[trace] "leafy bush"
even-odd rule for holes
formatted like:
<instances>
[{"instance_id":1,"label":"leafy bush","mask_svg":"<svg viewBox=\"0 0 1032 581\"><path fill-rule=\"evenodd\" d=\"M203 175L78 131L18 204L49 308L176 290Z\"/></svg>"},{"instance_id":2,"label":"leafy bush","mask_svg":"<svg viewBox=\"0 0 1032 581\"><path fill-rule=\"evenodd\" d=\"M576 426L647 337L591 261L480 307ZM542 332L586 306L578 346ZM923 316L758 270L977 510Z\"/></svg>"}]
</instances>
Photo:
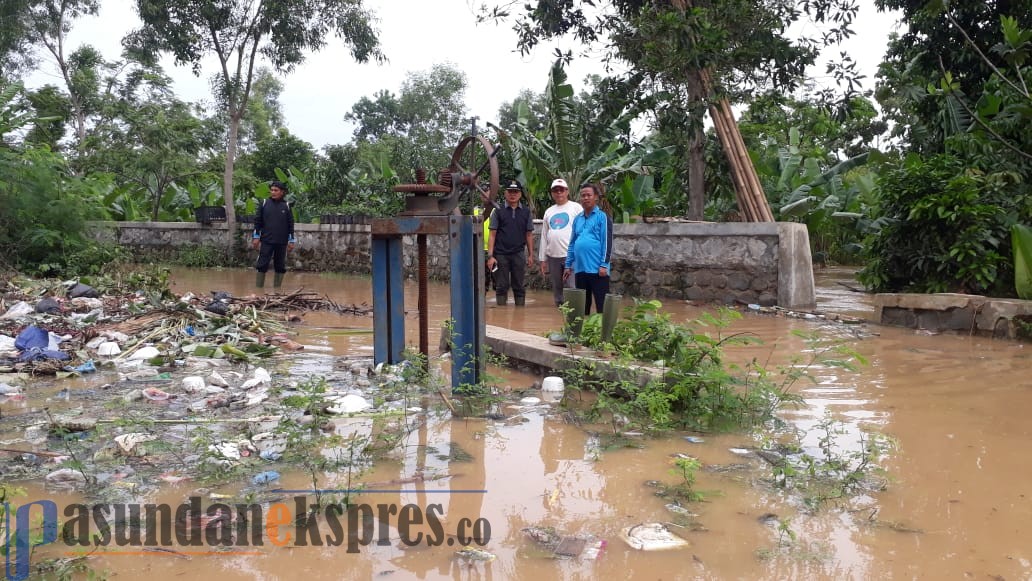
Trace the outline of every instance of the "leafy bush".
<instances>
[{"instance_id":1,"label":"leafy bush","mask_svg":"<svg viewBox=\"0 0 1032 581\"><path fill-rule=\"evenodd\" d=\"M181 248L178 254L177 262L183 266L199 268L205 268L221 266L225 263L225 254L221 249L211 246L191 245Z\"/></svg>"},{"instance_id":2,"label":"leafy bush","mask_svg":"<svg viewBox=\"0 0 1032 581\"><path fill-rule=\"evenodd\" d=\"M625 380L600 380L591 368L573 371L572 384L591 381L600 394L592 411L597 416L606 411L628 416L650 429L685 427L704 430L722 430L748 427L768 420L783 403L798 401L799 397L789 391L798 379L806 378L809 367L819 362L825 365L851 368L851 360L863 361L858 354L839 344L822 342L815 336L804 337L812 347L806 350L809 361L796 360L772 373L754 361L742 368L724 362L724 349L728 346L759 342L753 337L742 334L721 335L721 331L740 315L737 311L722 309L715 314L706 313L690 326L673 323L668 314L662 313L660 301L637 301L628 317L618 322L613 331L613 344L606 346L596 343L593 333L580 337L588 347L611 347L623 359L663 368L665 374L642 385L635 377ZM697 331L692 327L710 327L718 331L715 335ZM828 355L842 355L838 359Z\"/></svg>"},{"instance_id":3,"label":"leafy bush","mask_svg":"<svg viewBox=\"0 0 1032 581\"><path fill-rule=\"evenodd\" d=\"M958 292L1013 297L1014 280L1013 261L1008 245L1010 226L1017 221L1024 221L1027 211L1009 190L1016 178L1010 172L986 173L967 166L952 155L940 155L928 158L911 155L898 164L886 167L879 181L880 195L877 212L885 218L884 224L866 239L865 250L867 262L859 277L870 289L880 292Z\"/></svg>"},{"instance_id":4,"label":"leafy bush","mask_svg":"<svg viewBox=\"0 0 1032 581\"><path fill-rule=\"evenodd\" d=\"M105 218L105 214L100 202L97 182L77 178L69 172L63 159L45 148L27 147L21 151L0 150L0 206L4 209L0 216L0 251L12 267L43 274L73 275L93 269L108 260L109 248L95 255L103 246L91 239L87 230L88 221Z\"/></svg>"}]
</instances>

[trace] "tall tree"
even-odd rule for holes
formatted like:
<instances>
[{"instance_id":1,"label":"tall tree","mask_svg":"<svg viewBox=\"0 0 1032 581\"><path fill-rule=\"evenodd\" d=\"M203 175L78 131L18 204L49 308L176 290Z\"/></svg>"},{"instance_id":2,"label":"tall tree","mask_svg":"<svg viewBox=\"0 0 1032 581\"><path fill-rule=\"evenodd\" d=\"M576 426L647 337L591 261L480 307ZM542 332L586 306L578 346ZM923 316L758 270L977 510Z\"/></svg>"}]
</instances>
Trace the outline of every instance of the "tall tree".
<instances>
[{"instance_id":1,"label":"tall tree","mask_svg":"<svg viewBox=\"0 0 1032 581\"><path fill-rule=\"evenodd\" d=\"M1019 28L1032 29L1032 7L1028 0L1000 0L989 2L966 2L935 0L874 0L880 10L898 10L907 26L905 32L892 38L879 72L878 99L886 115L895 122L895 132L906 139L911 147L923 153L938 153L945 149L945 140L953 134L966 131L965 113L958 99L977 101L985 84L993 74L993 67L1007 64L991 48L1001 41L1000 28L1001 18L1007 16L1015 18ZM938 85L944 71L950 72L956 86L945 100L928 94L928 84ZM998 59L995 65L982 56Z\"/></svg>"},{"instance_id":2,"label":"tall tree","mask_svg":"<svg viewBox=\"0 0 1032 581\"><path fill-rule=\"evenodd\" d=\"M90 104L84 101L82 94L89 91L90 87L96 80L94 75L97 65L102 62L101 54L89 47L83 47L69 54L65 45L73 21L84 16L95 15L99 12L99 0L36 0L32 5L29 20L29 40L36 45L42 45L55 61L64 82L73 114L76 145L78 150L86 136L87 118L90 113Z\"/></svg>"},{"instance_id":3,"label":"tall tree","mask_svg":"<svg viewBox=\"0 0 1032 581\"><path fill-rule=\"evenodd\" d=\"M703 198L703 116L708 102L723 96L738 100L755 88L779 87L784 90L794 90L807 66L812 65L820 49L853 34L849 27L856 12L855 0L809 0L802 3L771 0L618 0L602 3L591 0L570 0L563 2L543 0L525 3L515 16L519 50L526 54L539 43L569 34L594 48L602 41L609 47L605 58L630 64L634 82L626 83L633 102L653 107L659 124L685 124L671 127L674 132L688 135L689 181L693 199ZM826 28L816 36L793 37L787 30L805 18ZM509 18L512 3L484 11L484 19ZM701 199L690 212L691 217L701 217ZM836 66L849 67L848 61Z\"/></svg>"},{"instance_id":4,"label":"tall tree","mask_svg":"<svg viewBox=\"0 0 1032 581\"><path fill-rule=\"evenodd\" d=\"M120 188L147 198L152 221L161 219L161 211L171 206L174 193L172 186L203 174L206 160L214 157L221 140L212 122L201 117L197 107L176 98L172 88L172 81L160 68L131 61L118 64L119 75L112 74L102 80L105 90L93 98L102 104L96 121L89 129L84 143L86 152L77 163L84 173L107 172L115 175Z\"/></svg>"},{"instance_id":5,"label":"tall tree","mask_svg":"<svg viewBox=\"0 0 1032 581\"><path fill-rule=\"evenodd\" d=\"M227 249L232 246L236 220L233 201L233 173L241 121L247 110L259 58L265 58L277 72L288 73L305 60L306 52L319 50L325 46L327 35L332 32L351 48L351 54L356 61L383 60L372 15L358 0L135 0L143 26L126 38L127 45L151 55L167 52L173 55L177 64L190 64L196 74L200 74L203 57L214 55L220 65L213 82L215 95L228 120L228 128L223 183L228 228Z\"/></svg>"},{"instance_id":6,"label":"tall tree","mask_svg":"<svg viewBox=\"0 0 1032 581\"><path fill-rule=\"evenodd\" d=\"M376 92L372 98L365 97L356 102L345 119L356 123L355 138L359 145L363 143L384 145L389 152L391 166L397 169L403 180L412 178L413 171L417 166L433 170L446 166L451 154L467 127L467 110L465 102L465 92L468 82L464 73L450 64L438 64L429 71L408 74L397 96L386 90Z\"/></svg>"},{"instance_id":7,"label":"tall tree","mask_svg":"<svg viewBox=\"0 0 1032 581\"><path fill-rule=\"evenodd\" d=\"M0 5L0 75L12 79L32 64L32 56L31 45L28 33L31 13L30 9L35 0L4 0Z\"/></svg>"},{"instance_id":8,"label":"tall tree","mask_svg":"<svg viewBox=\"0 0 1032 581\"><path fill-rule=\"evenodd\" d=\"M278 129L284 127L284 117L280 97L284 88L283 83L276 78L272 71L266 68L261 68L257 73L252 88L252 96L248 103L247 111L242 120L239 138L240 152L252 152L262 140L274 137Z\"/></svg>"}]
</instances>

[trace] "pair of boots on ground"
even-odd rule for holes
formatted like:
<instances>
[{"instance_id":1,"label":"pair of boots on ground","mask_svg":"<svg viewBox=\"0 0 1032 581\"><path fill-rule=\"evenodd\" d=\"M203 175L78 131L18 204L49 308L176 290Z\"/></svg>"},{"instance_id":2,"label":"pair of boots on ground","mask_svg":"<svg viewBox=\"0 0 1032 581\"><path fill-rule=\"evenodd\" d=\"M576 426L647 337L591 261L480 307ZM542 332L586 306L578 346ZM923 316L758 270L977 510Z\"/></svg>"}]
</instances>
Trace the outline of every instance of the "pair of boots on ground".
<instances>
[{"instance_id":1,"label":"pair of boots on ground","mask_svg":"<svg viewBox=\"0 0 1032 581\"><path fill-rule=\"evenodd\" d=\"M508 296L507 294L496 294L496 302L497 306L504 306L507 304ZM514 296L514 302L515 306L525 306L525 296Z\"/></svg>"},{"instance_id":2,"label":"pair of boots on ground","mask_svg":"<svg viewBox=\"0 0 1032 581\"><path fill-rule=\"evenodd\" d=\"M266 272L262 272L258 271L256 274L256 287L263 288L265 284ZM282 286L282 283L285 273L275 272L273 282L273 287L278 288Z\"/></svg>"}]
</instances>

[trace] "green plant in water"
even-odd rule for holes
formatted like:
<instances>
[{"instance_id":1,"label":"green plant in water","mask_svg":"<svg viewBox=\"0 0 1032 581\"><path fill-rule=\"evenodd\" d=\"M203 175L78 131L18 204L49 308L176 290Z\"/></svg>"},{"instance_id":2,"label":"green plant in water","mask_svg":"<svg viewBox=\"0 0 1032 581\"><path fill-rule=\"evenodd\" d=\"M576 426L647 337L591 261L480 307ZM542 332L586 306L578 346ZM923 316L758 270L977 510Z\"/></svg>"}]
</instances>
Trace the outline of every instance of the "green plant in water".
<instances>
[{"instance_id":1,"label":"green plant in water","mask_svg":"<svg viewBox=\"0 0 1032 581\"><path fill-rule=\"evenodd\" d=\"M708 431L746 428L769 420L780 406L800 400L789 390L801 379L809 377L809 371L816 364L851 368L853 360L863 362L861 357L843 344L824 341L815 335L806 335L808 360L799 357L779 368L780 378L754 360L743 368L724 363L724 350L727 346L754 343L758 339L741 333L726 335L721 332L741 314L728 309L704 314L690 326L675 323L663 312L659 301L637 301L614 329L612 345L586 343L589 347L613 349L617 356L613 367L628 370L626 374L608 372L604 378L597 372L595 362L583 359L566 374L574 386L591 386L600 393L590 414L599 417L605 413L625 415L650 430L685 428ZM643 363L660 368L661 374L644 383L632 371L634 366ZM717 334L698 332L693 327L716 328Z\"/></svg>"},{"instance_id":2,"label":"green plant in water","mask_svg":"<svg viewBox=\"0 0 1032 581\"><path fill-rule=\"evenodd\" d=\"M692 502L703 500L704 495L695 489L696 476L698 471L702 466L701 462L697 459L692 457L680 457L674 460L674 468L670 469L670 473L681 478L681 482L674 486L673 490L682 499Z\"/></svg>"},{"instance_id":3,"label":"green plant in water","mask_svg":"<svg viewBox=\"0 0 1032 581\"><path fill-rule=\"evenodd\" d=\"M854 493L866 490L881 490L886 486L887 476L878 463L887 453L895 449L896 443L892 438L880 433L860 433L855 447L850 448L841 443L841 437L848 433L841 421L828 417L819 423L816 429L819 433L818 444L819 454L815 455L805 452L790 454L772 465L772 476L774 484L781 488L797 490L801 494L805 505L812 510L818 510L830 501L844 500Z\"/></svg>"}]
</instances>

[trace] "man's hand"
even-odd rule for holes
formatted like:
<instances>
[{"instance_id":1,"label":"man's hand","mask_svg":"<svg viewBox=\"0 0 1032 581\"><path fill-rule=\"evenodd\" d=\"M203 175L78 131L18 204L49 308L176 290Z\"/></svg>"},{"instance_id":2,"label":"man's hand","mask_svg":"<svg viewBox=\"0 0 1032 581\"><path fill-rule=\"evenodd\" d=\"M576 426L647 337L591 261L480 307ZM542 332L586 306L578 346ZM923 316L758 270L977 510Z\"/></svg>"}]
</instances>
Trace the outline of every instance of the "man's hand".
<instances>
[{"instance_id":1,"label":"man's hand","mask_svg":"<svg viewBox=\"0 0 1032 581\"><path fill-rule=\"evenodd\" d=\"M252 245L253 249L259 249L260 245L260 239L256 238L252 240Z\"/></svg>"},{"instance_id":2,"label":"man's hand","mask_svg":"<svg viewBox=\"0 0 1032 581\"><path fill-rule=\"evenodd\" d=\"M569 278L573 273L571 268L565 268L563 272L563 280L564 282L568 280Z\"/></svg>"},{"instance_id":3,"label":"man's hand","mask_svg":"<svg viewBox=\"0 0 1032 581\"><path fill-rule=\"evenodd\" d=\"M292 251L294 249L295 245L295 243L293 242L288 242L287 249L288 252Z\"/></svg>"},{"instance_id":4,"label":"man's hand","mask_svg":"<svg viewBox=\"0 0 1032 581\"><path fill-rule=\"evenodd\" d=\"M493 270L494 269L496 264L497 264L497 260L492 256L490 257L489 257L486 264L489 271Z\"/></svg>"},{"instance_id":5,"label":"man's hand","mask_svg":"<svg viewBox=\"0 0 1032 581\"><path fill-rule=\"evenodd\" d=\"M549 274L548 263L547 261L541 261L540 264L541 273L544 275L548 275Z\"/></svg>"},{"instance_id":6,"label":"man's hand","mask_svg":"<svg viewBox=\"0 0 1032 581\"><path fill-rule=\"evenodd\" d=\"M608 276L608 270L604 267L600 266L598 271L598 275L603 278Z\"/></svg>"},{"instance_id":7,"label":"man's hand","mask_svg":"<svg viewBox=\"0 0 1032 581\"><path fill-rule=\"evenodd\" d=\"M533 259L532 255L528 254L527 259L527 269L532 270L535 263L534 259Z\"/></svg>"}]
</instances>

